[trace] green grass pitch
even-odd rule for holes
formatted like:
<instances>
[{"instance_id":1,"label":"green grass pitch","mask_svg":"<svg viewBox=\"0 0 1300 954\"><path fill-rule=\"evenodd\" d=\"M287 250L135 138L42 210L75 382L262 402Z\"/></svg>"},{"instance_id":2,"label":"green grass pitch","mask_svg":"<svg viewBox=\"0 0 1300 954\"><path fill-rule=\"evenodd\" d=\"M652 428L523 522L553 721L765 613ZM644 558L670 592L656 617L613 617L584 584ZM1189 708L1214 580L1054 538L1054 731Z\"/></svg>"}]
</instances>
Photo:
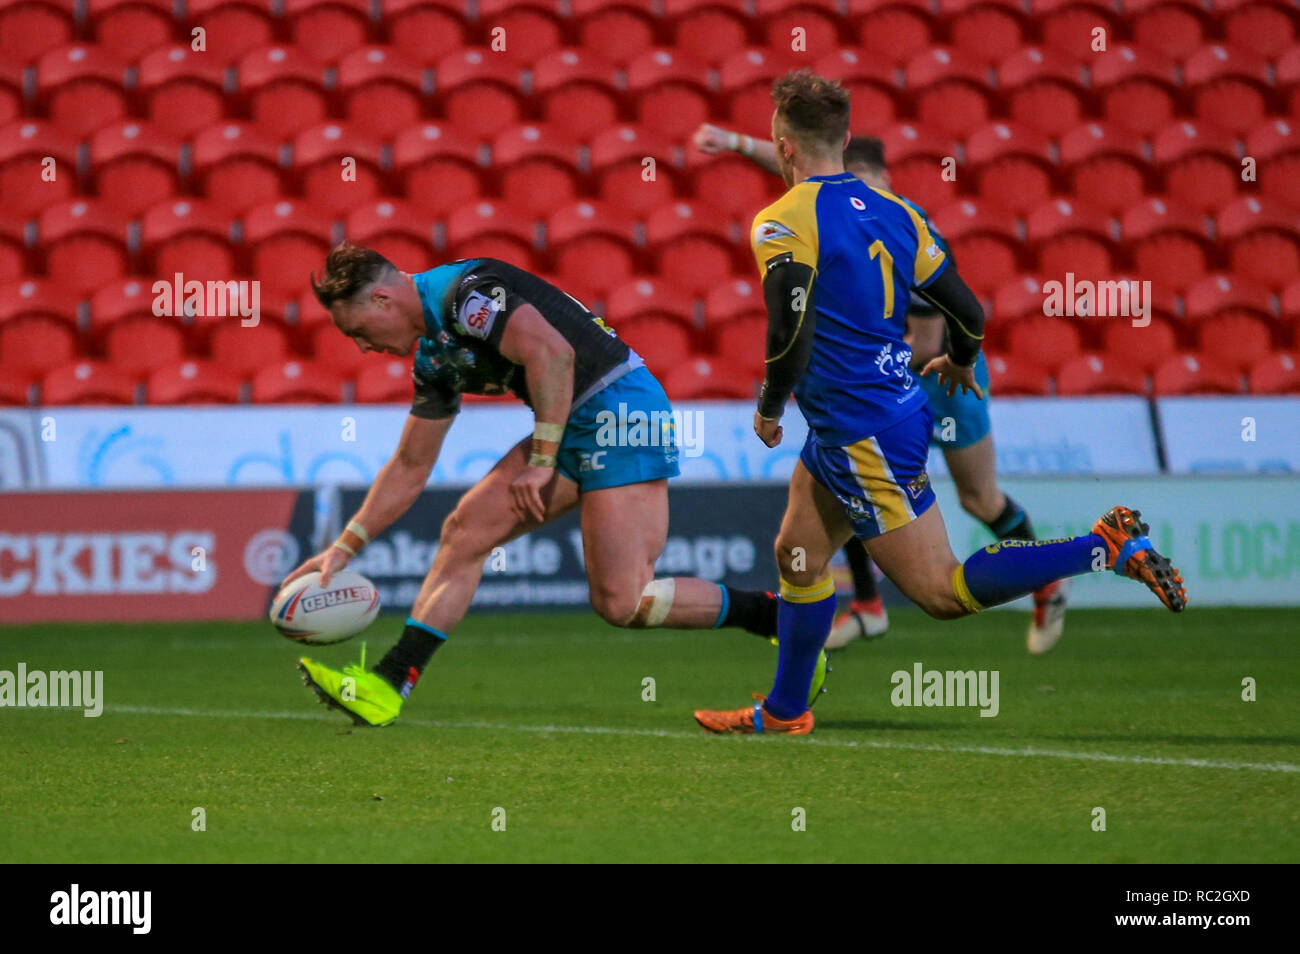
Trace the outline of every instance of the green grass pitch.
<instances>
[{"instance_id":1,"label":"green grass pitch","mask_svg":"<svg viewBox=\"0 0 1300 954\"><path fill-rule=\"evenodd\" d=\"M395 727L363 731L318 704L294 670L297 648L258 624L53 625L0 628L0 669L102 669L107 707L97 720L71 710L0 708L0 862L360 862L573 861L672 862L926 861L1231 862L1295 861L1300 827L1300 676L1292 610L1193 610L1180 617L1157 611L1072 611L1062 644L1041 659L1024 653L1025 613L1002 612L942 625L914 611L895 611L889 636L838 653L812 738L707 737L690 718L694 707L736 707L770 685L775 649L740 632L619 632L588 614L472 615L437 657ZM997 669L1001 712L985 719L973 708L894 708L890 674L919 662L927 669ZM400 623L386 616L368 632L372 663L395 638ZM355 642L308 652L338 664L356 658ZM1257 702L1242 701L1243 678L1257 680ZM194 808L205 809L206 831L191 830ZM1094 808L1104 808L1106 831L1094 831ZM643 701L645 678L655 679L655 701Z\"/></svg>"}]
</instances>

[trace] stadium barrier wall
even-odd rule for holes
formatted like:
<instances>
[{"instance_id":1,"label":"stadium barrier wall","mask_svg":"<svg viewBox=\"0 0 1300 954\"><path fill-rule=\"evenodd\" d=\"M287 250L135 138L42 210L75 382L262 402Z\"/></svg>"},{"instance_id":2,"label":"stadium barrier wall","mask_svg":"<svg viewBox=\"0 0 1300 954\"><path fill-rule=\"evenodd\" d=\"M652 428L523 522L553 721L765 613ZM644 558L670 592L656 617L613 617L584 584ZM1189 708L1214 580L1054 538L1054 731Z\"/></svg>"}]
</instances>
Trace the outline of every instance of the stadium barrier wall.
<instances>
[{"instance_id":1,"label":"stadium barrier wall","mask_svg":"<svg viewBox=\"0 0 1300 954\"><path fill-rule=\"evenodd\" d=\"M0 411L0 489L344 485L369 483L393 451L407 414L403 406L303 406L50 408ZM1300 472L1300 397L1162 399L1154 405L1139 397L996 399L990 405L1000 472L1004 475L1152 474L1161 472L1160 445L1167 444L1169 472ZM742 401L677 404L683 482L771 481L788 479L805 435L803 420L795 411L786 416L784 444L770 451L752 436L752 406ZM451 429L430 486L470 483L482 476L506 449L531 432L532 413L521 405L471 405ZM932 476L947 473L940 454L931 457Z\"/></svg>"}]
</instances>

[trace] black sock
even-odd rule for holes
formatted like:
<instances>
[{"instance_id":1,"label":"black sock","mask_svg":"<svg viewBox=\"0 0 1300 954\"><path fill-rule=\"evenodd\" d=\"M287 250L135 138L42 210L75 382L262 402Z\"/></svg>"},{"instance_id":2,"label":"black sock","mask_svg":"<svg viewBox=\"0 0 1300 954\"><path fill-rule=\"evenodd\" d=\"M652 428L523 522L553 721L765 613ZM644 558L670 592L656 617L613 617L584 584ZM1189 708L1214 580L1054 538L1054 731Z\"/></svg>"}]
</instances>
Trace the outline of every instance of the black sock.
<instances>
[{"instance_id":1,"label":"black sock","mask_svg":"<svg viewBox=\"0 0 1300 954\"><path fill-rule=\"evenodd\" d=\"M406 698L436 651L447 640L446 636L433 629L408 618L402 634L398 642L372 670L396 689Z\"/></svg>"},{"instance_id":2,"label":"black sock","mask_svg":"<svg viewBox=\"0 0 1300 954\"><path fill-rule=\"evenodd\" d=\"M855 539L845 545L844 550L852 575L854 588L854 600L860 602L870 601L879 596L871 565L865 546L861 540Z\"/></svg>"},{"instance_id":3,"label":"black sock","mask_svg":"<svg viewBox=\"0 0 1300 954\"><path fill-rule=\"evenodd\" d=\"M986 524L995 537L999 539L1035 540L1033 529L1027 513L1009 495L1005 495L1005 505L1002 511L994 521Z\"/></svg>"},{"instance_id":4,"label":"black sock","mask_svg":"<svg viewBox=\"0 0 1300 954\"><path fill-rule=\"evenodd\" d=\"M771 637L777 635L777 600L773 593L740 590L724 586L729 602L727 612L721 625L740 627L753 634L764 637Z\"/></svg>"}]
</instances>

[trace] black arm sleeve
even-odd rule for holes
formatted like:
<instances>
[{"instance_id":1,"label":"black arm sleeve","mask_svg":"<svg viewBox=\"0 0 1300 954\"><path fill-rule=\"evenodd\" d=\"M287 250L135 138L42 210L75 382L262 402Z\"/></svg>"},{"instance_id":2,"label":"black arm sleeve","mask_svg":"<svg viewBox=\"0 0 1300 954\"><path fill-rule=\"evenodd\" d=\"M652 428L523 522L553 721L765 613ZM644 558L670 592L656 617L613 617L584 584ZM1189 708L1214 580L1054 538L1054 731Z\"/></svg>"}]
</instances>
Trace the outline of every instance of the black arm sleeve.
<instances>
[{"instance_id":1,"label":"black arm sleeve","mask_svg":"<svg viewBox=\"0 0 1300 954\"><path fill-rule=\"evenodd\" d=\"M938 277L925 288L916 290L917 294L933 305L944 318L948 330L949 356L955 364L965 367L973 365L978 356L984 335L984 312L977 298L958 274L955 268L950 265L942 271Z\"/></svg>"},{"instance_id":2,"label":"black arm sleeve","mask_svg":"<svg viewBox=\"0 0 1300 954\"><path fill-rule=\"evenodd\" d=\"M796 262L788 253L769 260L763 282L764 296L769 318L767 345L766 372L759 399L758 413L765 418L779 418L796 382L806 370L812 351L815 321L812 299L815 272L811 266Z\"/></svg>"}]
</instances>

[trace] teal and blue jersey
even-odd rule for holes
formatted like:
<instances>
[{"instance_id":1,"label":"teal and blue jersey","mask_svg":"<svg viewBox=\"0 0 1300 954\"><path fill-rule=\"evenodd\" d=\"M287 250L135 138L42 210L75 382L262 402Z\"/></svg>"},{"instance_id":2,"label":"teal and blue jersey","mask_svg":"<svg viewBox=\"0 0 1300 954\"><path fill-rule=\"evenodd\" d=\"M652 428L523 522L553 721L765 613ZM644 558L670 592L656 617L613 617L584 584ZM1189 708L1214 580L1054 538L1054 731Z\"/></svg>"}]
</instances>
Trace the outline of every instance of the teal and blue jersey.
<instances>
[{"instance_id":1,"label":"teal and blue jersey","mask_svg":"<svg viewBox=\"0 0 1300 954\"><path fill-rule=\"evenodd\" d=\"M885 429L915 411L926 399L908 365L912 354L903 337L913 288L926 288L947 266L947 253L932 234L924 217L915 207L891 193L870 187L848 172L810 178L799 183L754 218L751 245L761 274L769 260L785 254L813 268L812 305L815 316L814 341L808 367L794 387L795 397L815 439L828 446L846 447Z\"/></svg>"}]
</instances>

